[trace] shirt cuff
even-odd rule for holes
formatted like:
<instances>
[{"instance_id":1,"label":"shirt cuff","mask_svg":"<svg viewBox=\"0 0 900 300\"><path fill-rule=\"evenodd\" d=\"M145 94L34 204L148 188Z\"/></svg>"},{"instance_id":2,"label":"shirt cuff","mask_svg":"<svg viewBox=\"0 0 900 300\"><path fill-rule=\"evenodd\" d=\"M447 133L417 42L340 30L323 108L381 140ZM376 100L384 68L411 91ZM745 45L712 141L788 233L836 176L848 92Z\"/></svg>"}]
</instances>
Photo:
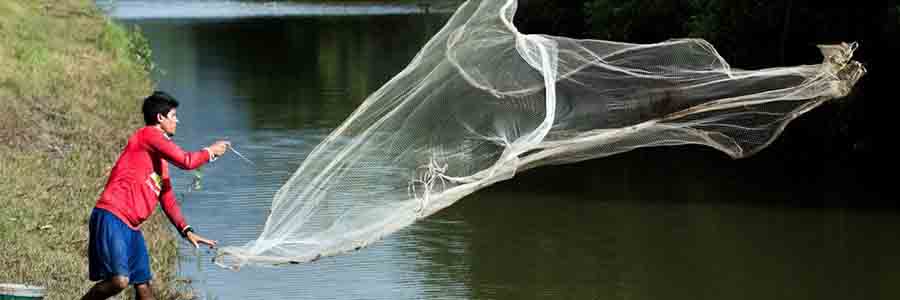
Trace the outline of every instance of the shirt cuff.
<instances>
[{"instance_id":1,"label":"shirt cuff","mask_svg":"<svg viewBox=\"0 0 900 300\"><path fill-rule=\"evenodd\" d=\"M193 232L193 228L189 225L188 225L184 227L181 232L182 237L186 238L188 232Z\"/></svg>"},{"instance_id":2,"label":"shirt cuff","mask_svg":"<svg viewBox=\"0 0 900 300\"><path fill-rule=\"evenodd\" d=\"M209 162L215 161L218 157L212 153L212 151L208 148L210 147L203 148L208 152L210 158Z\"/></svg>"}]
</instances>

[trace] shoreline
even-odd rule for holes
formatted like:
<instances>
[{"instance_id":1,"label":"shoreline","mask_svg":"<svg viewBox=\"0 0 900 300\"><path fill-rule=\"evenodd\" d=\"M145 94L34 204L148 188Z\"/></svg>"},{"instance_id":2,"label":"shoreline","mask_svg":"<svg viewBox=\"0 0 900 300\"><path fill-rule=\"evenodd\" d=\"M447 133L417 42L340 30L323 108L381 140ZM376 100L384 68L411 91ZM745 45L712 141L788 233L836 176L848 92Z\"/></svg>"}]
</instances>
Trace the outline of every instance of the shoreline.
<instances>
[{"instance_id":1,"label":"shoreline","mask_svg":"<svg viewBox=\"0 0 900 300\"><path fill-rule=\"evenodd\" d=\"M0 48L0 99L5 100L0 115L0 202L4 208L0 212L0 256L0 283L27 284L46 287L47 299L79 299L94 283L87 279L87 221L112 166L130 133L141 126L140 102L152 89L149 73L149 46L142 37L113 22L97 8L92 0L62 0L58 1L5 1L0 4L0 36L5 42ZM190 299L190 292L184 292L185 281L177 278L177 239L164 216L159 210L142 228L150 254L154 289L158 299ZM118 296L123 299L134 298L130 288Z\"/></svg>"}]
</instances>

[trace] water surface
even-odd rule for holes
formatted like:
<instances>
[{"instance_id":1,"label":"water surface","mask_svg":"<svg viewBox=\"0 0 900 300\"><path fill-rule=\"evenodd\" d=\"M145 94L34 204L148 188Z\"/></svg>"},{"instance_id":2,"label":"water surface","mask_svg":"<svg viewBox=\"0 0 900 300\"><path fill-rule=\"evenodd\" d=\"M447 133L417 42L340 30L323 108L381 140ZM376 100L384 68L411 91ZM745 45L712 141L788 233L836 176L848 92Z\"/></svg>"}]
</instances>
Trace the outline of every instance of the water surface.
<instances>
[{"instance_id":1,"label":"water surface","mask_svg":"<svg viewBox=\"0 0 900 300\"><path fill-rule=\"evenodd\" d=\"M900 218L893 207L859 205L863 203L889 203L881 190L852 168L852 162L812 155L801 147L775 147L756 157L736 162L713 150L688 147L642 150L579 164L534 169L464 198L460 202L359 252L281 268L247 267L236 273L211 264L212 252L191 250L182 242L180 275L191 278L198 293L216 299L809 299L897 299L900 295L900 244L895 236L900 229ZM180 128L175 140L186 149L197 149L225 137L256 165L247 164L231 153L203 168L200 190L189 189L195 173L178 171L174 180L188 221L202 234L228 245L244 244L260 233L273 195L319 141L348 116L366 96L402 69L433 33L440 29L446 16L415 14L328 16L298 13L291 17L233 18L232 2L198 1L188 5L225 5L203 17L156 18L169 13L170 3L183 10L189 1L117 1L132 12L119 12L125 23L140 25L152 45L154 61L162 71L154 75L160 87L179 98ZM242 15L264 14L267 8L237 9ZM196 13L206 8L188 8Z\"/></svg>"},{"instance_id":2,"label":"water surface","mask_svg":"<svg viewBox=\"0 0 900 300\"><path fill-rule=\"evenodd\" d=\"M122 20L169 19L177 18L196 19L248 18L261 17L314 16L348 16L398 15L419 14L425 9L414 4L382 4L362 2L357 3L335 2L310 2L231 0L97 0L97 5L109 15Z\"/></svg>"}]
</instances>

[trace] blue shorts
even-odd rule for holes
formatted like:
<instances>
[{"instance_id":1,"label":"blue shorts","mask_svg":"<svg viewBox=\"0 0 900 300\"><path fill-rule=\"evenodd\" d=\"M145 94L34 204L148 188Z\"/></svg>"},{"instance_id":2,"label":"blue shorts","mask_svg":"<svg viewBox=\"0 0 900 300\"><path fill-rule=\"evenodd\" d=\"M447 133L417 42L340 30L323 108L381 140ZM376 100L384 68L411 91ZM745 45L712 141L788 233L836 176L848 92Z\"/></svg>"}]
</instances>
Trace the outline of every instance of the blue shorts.
<instances>
[{"instance_id":1,"label":"blue shorts","mask_svg":"<svg viewBox=\"0 0 900 300\"><path fill-rule=\"evenodd\" d=\"M90 236L88 248L89 268L89 280L97 281L110 279L114 276L128 277L130 284L140 284L149 282L152 278L149 257L143 236L141 231L132 229L109 211L98 208L94 208L91 215L89 224Z\"/></svg>"}]
</instances>

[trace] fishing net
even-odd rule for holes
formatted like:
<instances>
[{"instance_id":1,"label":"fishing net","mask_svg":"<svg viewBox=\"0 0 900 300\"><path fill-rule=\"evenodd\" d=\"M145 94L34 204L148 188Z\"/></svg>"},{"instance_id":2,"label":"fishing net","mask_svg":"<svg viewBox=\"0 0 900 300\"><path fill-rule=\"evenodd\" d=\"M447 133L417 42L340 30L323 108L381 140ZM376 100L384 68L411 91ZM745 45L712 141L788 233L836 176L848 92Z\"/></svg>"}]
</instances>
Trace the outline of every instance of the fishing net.
<instances>
[{"instance_id":1,"label":"fishing net","mask_svg":"<svg viewBox=\"0 0 900 300\"><path fill-rule=\"evenodd\" d=\"M694 144L707 145L738 159L755 153L768 146L791 120L831 99L845 97L866 70L851 58L857 44L819 45L822 63L755 70L732 69L711 44L699 39L675 39L648 45L598 40L581 40L538 34L520 34L512 22L518 1L465 1L442 28L419 52L406 68L370 96L308 156L275 196L261 236L245 245L222 248L216 259L222 266L263 265L304 262L361 248L450 205L463 197L496 182L512 178L516 172L548 164L565 164L612 155L642 147Z\"/></svg>"}]
</instances>

